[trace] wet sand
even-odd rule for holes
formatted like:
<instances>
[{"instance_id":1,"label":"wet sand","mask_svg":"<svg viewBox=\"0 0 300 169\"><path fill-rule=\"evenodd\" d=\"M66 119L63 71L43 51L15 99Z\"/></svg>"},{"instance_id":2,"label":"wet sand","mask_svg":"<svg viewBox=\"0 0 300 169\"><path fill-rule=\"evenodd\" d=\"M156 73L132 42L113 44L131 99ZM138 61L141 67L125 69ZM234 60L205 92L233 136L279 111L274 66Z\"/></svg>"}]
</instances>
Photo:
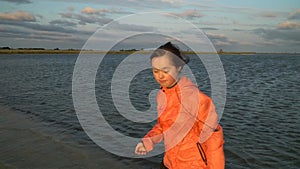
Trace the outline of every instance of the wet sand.
<instances>
[{"instance_id":1,"label":"wet sand","mask_svg":"<svg viewBox=\"0 0 300 169\"><path fill-rule=\"evenodd\" d=\"M6 165L0 162L0 169L13 169L13 167Z\"/></svg>"},{"instance_id":2,"label":"wet sand","mask_svg":"<svg viewBox=\"0 0 300 169\"><path fill-rule=\"evenodd\" d=\"M48 135L39 129L41 124L27 117L23 114L19 114L6 107L1 107L0 112L0 132L1 136L0 139L0 168L31 168L29 169L38 168L70 168L74 169L81 168L108 168L112 169L116 168L138 168L138 163L129 164L127 163L124 167L124 161L112 158L110 154L104 151L98 151L90 152L85 150L82 145L77 145L73 143L65 143L51 135Z\"/></svg>"}]
</instances>

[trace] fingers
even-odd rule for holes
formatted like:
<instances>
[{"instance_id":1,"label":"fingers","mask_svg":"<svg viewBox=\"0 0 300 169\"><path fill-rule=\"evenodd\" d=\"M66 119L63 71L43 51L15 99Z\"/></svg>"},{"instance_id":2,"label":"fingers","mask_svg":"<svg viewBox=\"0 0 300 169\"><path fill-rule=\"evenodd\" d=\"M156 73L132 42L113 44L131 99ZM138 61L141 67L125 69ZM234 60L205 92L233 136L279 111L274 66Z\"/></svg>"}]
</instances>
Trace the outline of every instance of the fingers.
<instances>
[{"instance_id":1,"label":"fingers","mask_svg":"<svg viewBox=\"0 0 300 169\"><path fill-rule=\"evenodd\" d=\"M143 144L144 143L138 143L135 149L135 153L138 155L146 155L147 153L146 149Z\"/></svg>"},{"instance_id":2,"label":"fingers","mask_svg":"<svg viewBox=\"0 0 300 169\"><path fill-rule=\"evenodd\" d=\"M144 146L139 144L136 146L135 153L138 155L146 155L147 152Z\"/></svg>"}]
</instances>

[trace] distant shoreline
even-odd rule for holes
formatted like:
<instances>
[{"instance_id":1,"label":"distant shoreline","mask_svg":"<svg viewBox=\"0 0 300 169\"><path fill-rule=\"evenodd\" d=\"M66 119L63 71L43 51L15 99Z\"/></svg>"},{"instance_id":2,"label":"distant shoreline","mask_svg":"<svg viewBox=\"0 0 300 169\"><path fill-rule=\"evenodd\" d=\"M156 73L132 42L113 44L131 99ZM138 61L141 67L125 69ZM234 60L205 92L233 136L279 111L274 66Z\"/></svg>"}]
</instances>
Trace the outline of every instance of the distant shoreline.
<instances>
[{"instance_id":1,"label":"distant shoreline","mask_svg":"<svg viewBox=\"0 0 300 169\"><path fill-rule=\"evenodd\" d=\"M87 54L127 54L136 53L151 54L152 52L153 51L141 50L129 50L111 51L105 51L89 50L85 50L71 49L73 50L65 49L67 50L62 49L58 50L52 49L0 49L0 54L78 54L82 53ZM271 53L267 53L247 52L201 52L183 51L184 54L217 54L221 55L226 54L247 55L256 54L300 54L300 53Z\"/></svg>"}]
</instances>

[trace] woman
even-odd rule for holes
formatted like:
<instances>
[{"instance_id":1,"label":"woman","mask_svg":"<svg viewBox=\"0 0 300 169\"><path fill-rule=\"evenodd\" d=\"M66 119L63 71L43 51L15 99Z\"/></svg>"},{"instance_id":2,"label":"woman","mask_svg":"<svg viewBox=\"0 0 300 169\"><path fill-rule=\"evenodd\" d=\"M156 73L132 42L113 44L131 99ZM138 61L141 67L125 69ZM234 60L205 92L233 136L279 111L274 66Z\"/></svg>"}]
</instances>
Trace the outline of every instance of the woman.
<instances>
[{"instance_id":1,"label":"woman","mask_svg":"<svg viewBox=\"0 0 300 169\"><path fill-rule=\"evenodd\" d=\"M140 143L138 143L135 149L135 153L139 155L144 155L153 149L154 145L164 140L165 150L164 158L160 168L179 169L207 168L214 169L223 169L225 165L225 160L223 148L224 141L222 129L218 122L218 118L213 104L211 99L200 91L197 86L190 81L187 77L180 77L180 73L184 65L188 63L190 59L185 56L181 55L180 50L169 41L155 50L151 56L152 67L155 80L160 84L161 88L157 95L158 111L158 122L145 136Z\"/></svg>"}]
</instances>

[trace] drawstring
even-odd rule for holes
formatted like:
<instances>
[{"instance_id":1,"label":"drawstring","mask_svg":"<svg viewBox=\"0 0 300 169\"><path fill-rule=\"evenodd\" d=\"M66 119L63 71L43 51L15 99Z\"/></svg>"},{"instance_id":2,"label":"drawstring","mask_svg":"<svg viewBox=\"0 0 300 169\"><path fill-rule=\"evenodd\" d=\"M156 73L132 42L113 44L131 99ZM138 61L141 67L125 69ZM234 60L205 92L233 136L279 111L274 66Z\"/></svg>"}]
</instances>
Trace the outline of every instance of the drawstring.
<instances>
[{"instance_id":1,"label":"drawstring","mask_svg":"<svg viewBox=\"0 0 300 169\"><path fill-rule=\"evenodd\" d=\"M197 144L197 147L201 156L202 159L207 166L207 158L203 148L199 142L195 143Z\"/></svg>"}]
</instances>

